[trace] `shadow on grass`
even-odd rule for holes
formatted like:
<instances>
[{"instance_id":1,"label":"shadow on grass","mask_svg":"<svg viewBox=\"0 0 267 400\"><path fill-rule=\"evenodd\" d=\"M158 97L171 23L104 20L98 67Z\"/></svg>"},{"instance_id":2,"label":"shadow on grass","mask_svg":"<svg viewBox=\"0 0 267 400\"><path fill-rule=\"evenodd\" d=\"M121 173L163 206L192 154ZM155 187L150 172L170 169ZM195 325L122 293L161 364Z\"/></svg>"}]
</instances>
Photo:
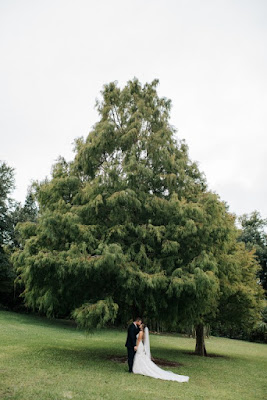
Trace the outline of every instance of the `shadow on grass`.
<instances>
[{"instance_id":1,"label":"shadow on grass","mask_svg":"<svg viewBox=\"0 0 267 400\"><path fill-rule=\"evenodd\" d=\"M67 348L52 346L44 347L38 351L38 357L43 360L55 365L62 364L69 367L74 368L78 368L82 366L88 366L88 368L100 364L102 369L105 364L111 364L107 362L112 356L116 351L116 349L112 348L108 350L104 348L89 349L85 347L73 348Z\"/></svg>"},{"instance_id":2,"label":"shadow on grass","mask_svg":"<svg viewBox=\"0 0 267 400\"><path fill-rule=\"evenodd\" d=\"M183 354L187 355L200 357L207 358L223 358L225 359L230 358L230 357L223 355L211 353L208 353L204 356L200 356L200 355L195 353L195 352L184 351Z\"/></svg>"},{"instance_id":3,"label":"shadow on grass","mask_svg":"<svg viewBox=\"0 0 267 400\"><path fill-rule=\"evenodd\" d=\"M165 359L153 358L152 356L152 361L159 366L171 366L176 367L183 366L183 364L173 361L163 360ZM127 357L123 356L113 356L115 355L107 357L107 359L112 361L115 362L125 364L127 363Z\"/></svg>"},{"instance_id":4,"label":"shadow on grass","mask_svg":"<svg viewBox=\"0 0 267 400\"><path fill-rule=\"evenodd\" d=\"M60 363L73 367L71 368L86 366L89 368L98 364L105 368L105 364L109 369L111 364L127 364L127 354L125 346L119 352L117 347L90 348L84 347L66 348L54 346L47 347L44 347L38 351L38 356L44 360L49 360L49 363L56 364ZM169 349L157 353L157 357L152 357L152 359L158 366L175 367L185 366L184 359L182 364L179 360L179 355L183 351L177 352L177 350L172 351ZM174 351L176 356L174 361ZM159 353L161 357L158 357Z\"/></svg>"}]
</instances>

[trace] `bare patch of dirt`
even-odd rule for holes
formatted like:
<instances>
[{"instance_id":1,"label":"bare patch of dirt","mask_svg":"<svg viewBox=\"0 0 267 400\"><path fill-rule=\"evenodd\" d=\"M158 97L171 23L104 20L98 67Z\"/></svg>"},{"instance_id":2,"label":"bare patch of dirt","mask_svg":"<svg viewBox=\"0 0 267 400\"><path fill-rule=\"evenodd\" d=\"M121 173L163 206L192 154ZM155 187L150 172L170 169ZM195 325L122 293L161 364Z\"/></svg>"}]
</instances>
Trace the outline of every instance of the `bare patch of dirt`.
<instances>
[{"instance_id":1,"label":"bare patch of dirt","mask_svg":"<svg viewBox=\"0 0 267 400\"><path fill-rule=\"evenodd\" d=\"M152 358L152 360L157 366L177 367L184 365L178 362L170 361L162 359L156 358ZM108 359L115 362L122 363L127 363L127 357L123 356L109 356Z\"/></svg>"}]
</instances>

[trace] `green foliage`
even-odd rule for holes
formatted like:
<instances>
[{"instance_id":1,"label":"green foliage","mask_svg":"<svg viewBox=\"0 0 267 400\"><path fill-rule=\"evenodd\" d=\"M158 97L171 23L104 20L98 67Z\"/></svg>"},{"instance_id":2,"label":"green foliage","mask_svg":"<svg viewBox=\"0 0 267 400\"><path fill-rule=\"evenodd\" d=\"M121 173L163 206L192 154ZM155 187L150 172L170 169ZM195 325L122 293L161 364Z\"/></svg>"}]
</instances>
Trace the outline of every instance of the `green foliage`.
<instances>
[{"instance_id":1,"label":"green foliage","mask_svg":"<svg viewBox=\"0 0 267 400\"><path fill-rule=\"evenodd\" d=\"M11 264L10 265L8 250L6 247L10 240L12 233L12 221L10 215L10 210L12 206L11 200L9 196L14 187L14 170L10 167L4 162L0 161L0 304L7 304L12 300L13 283L15 275L14 271Z\"/></svg>"},{"instance_id":2,"label":"green foliage","mask_svg":"<svg viewBox=\"0 0 267 400\"><path fill-rule=\"evenodd\" d=\"M243 303L240 313L249 312L256 315L258 300L260 296L252 268L250 274L251 259L247 250L236 246L237 233L233 218L216 195L207 191L205 179L198 169L197 165L189 160L187 147L184 142L175 139L175 130L169 123L170 101L164 98L159 98L156 89L158 80L142 86L136 78L121 89L114 83L103 86L102 101L98 102L99 120L85 140L77 139L75 160L69 163L60 158L53 169L52 179L35 185L40 211L39 218L35 226L30 223L17 226L24 246L13 255L13 260L25 285L24 296L27 306L51 316L72 314L83 327L101 326L110 321L125 322L138 313L150 320L156 320L172 327L182 323L203 324L214 319L224 298L232 298ZM249 294L244 292L249 283ZM230 317L226 312L224 318Z\"/></svg>"},{"instance_id":3,"label":"green foliage","mask_svg":"<svg viewBox=\"0 0 267 400\"><path fill-rule=\"evenodd\" d=\"M35 221L37 217L37 210L33 194L30 190L25 201L24 206L10 198L10 194L14 187L14 170L5 163L0 161L0 304L2 304L9 307L14 306L17 301L17 292L15 288L14 281L16 277L16 272L10 259L14 248L18 248L20 246L21 240L18 236L15 229L18 222Z\"/></svg>"},{"instance_id":4,"label":"green foliage","mask_svg":"<svg viewBox=\"0 0 267 400\"><path fill-rule=\"evenodd\" d=\"M216 321L212 326L215 330L226 336L238 338L248 338L255 326L260 320L260 313L262 305L262 289L260 285L255 283L256 274L259 266L255 258L254 252L246 250L243 243L236 243L235 249L229 254L223 256L220 271L221 278L220 281L220 290L222 294L218 310Z\"/></svg>"},{"instance_id":5,"label":"green foliage","mask_svg":"<svg viewBox=\"0 0 267 400\"><path fill-rule=\"evenodd\" d=\"M86 303L82 305L82 307L76 309L73 313L74 318L77 322L79 326L83 328L88 330L92 330L97 328L101 328L107 325L108 322L114 323L118 312L118 305L113 302L111 298L104 300L100 300L95 303L89 304L91 303Z\"/></svg>"},{"instance_id":6,"label":"green foliage","mask_svg":"<svg viewBox=\"0 0 267 400\"><path fill-rule=\"evenodd\" d=\"M255 249L256 255L259 262L260 266L258 273L259 278L262 285L265 290L265 293L267 293L267 233L266 235L267 220L262 218L259 212L255 211L249 215L245 214L238 219L241 225L241 230L239 240L246 244L246 248L250 250Z\"/></svg>"},{"instance_id":7,"label":"green foliage","mask_svg":"<svg viewBox=\"0 0 267 400\"><path fill-rule=\"evenodd\" d=\"M12 191L14 187L14 172L13 168L9 167L5 162L0 161L0 246L3 246L3 244L7 244L10 238L11 224L9 213L9 209L11 208L11 200L9 195Z\"/></svg>"},{"instance_id":8,"label":"green foliage","mask_svg":"<svg viewBox=\"0 0 267 400\"><path fill-rule=\"evenodd\" d=\"M27 222L36 222L38 213L38 210L34 194L31 188L28 191L25 201L23 206L21 203L15 202L12 210L10 210L10 218L12 226L12 229L10 234L9 247L14 248L19 247L21 243L21 237L20 239L17 229L16 231L17 224Z\"/></svg>"}]
</instances>

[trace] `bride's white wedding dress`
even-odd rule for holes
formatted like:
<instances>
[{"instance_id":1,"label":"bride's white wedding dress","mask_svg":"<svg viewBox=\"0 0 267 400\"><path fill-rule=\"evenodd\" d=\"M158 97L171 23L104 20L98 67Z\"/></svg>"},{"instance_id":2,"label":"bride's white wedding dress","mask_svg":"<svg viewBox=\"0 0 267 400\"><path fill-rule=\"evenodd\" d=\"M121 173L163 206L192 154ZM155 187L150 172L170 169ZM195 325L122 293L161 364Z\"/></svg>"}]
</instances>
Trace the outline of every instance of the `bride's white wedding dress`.
<instances>
[{"instance_id":1,"label":"bride's white wedding dress","mask_svg":"<svg viewBox=\"0 0 267 400\"><path fill-rule=\"evenodd\" d=\"M189 378L188 376L179 375L174 373L170 371L166 371L160 368L151 360L150 351L149 337L149 333L147 328L145 328L145 338L144 343L140 340L134 359L133 369L133 373L140 374L158 379L175 381L180 382L188 382Z\"/></svg>"}]
</instances>

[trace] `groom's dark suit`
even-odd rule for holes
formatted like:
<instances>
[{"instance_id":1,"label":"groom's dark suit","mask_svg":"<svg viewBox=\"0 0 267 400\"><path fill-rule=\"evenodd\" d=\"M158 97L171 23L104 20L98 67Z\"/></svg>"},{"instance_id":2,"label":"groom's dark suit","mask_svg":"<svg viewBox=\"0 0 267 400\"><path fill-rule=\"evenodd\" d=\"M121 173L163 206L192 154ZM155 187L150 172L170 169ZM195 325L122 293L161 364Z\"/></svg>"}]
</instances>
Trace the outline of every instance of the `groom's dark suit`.
<instances>
[{"instance_id":1,"label":"groom's dark suit","mask_svg":"<svg viewBox=\"0 0 267 400\"><path fill-rule=\"evenodd\" d=\"M132 372L133 362L135 353L134 348L136 345L136 337L140 330L133 322L128 328L128 331L127 338L125 346L127 347L128 354L128 358L129 372Z\"/></svg>"}]
</instances>

